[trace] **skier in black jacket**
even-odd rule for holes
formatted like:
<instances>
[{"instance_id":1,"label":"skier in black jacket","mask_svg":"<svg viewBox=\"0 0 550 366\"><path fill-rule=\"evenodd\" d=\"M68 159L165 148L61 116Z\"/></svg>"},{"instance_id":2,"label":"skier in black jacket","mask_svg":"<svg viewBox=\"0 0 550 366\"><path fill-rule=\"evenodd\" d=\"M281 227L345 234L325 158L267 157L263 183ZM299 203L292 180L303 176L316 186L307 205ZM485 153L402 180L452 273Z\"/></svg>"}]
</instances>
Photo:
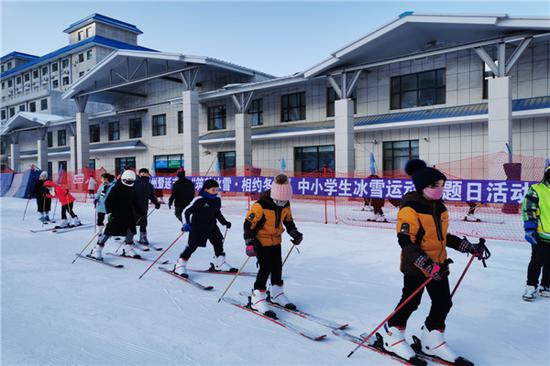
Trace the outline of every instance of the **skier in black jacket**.
<instances>
[{"instance_id":1,"label":"skier in black jacket","mask_svg":"<svg viewBox=\"0 0 550 366\"><path fill-rule=\"evenodd\" d=\"M177 173L178 180L173 184L172 188L172 192L168 202L169 210L174 203L175 209L175 215L180 222L183 222L182 214L184 210L191 202L195 196L195 189L194 184L190 180L185 177L185 172L183 169L179 169Z\"/></svg>"},{"instance_id":2,"label":"skier in black jacket","mask_svg":"<svg viewBox=\"0 0 550 366\"><path fill-rule=\"evenodd\" d=\"M225 219L221 212L221 200L218 195L219 189L219 185L217 181L209 179L204 182L204 184L198 195L185 210L185 223L181 230L189 233L188 245L181 254L174 268L175 272L180 275L186 277L187 273L186 266L189 259L195 250L199 247L205 247L207 239L211 242L214 248L215 256L215 263L211 263L211 269L215 271L226 271L235 272L238 270L230 266L225 260L225 254L223 248L224 238L217 225L217 220L228 229L231 227L231 223Z\"/></svg>"},{"instance_id":3,"label":"skier in black jacket","mask_svg":"<svg viewBox=\"0 0 550 366\"><path fill-rule=\"evenodd\" d=\"M36 199L37 206L37 210L42 216L38 219L44 223L50 222L49 213L51 209L51 199L45 194L49 193L48 189L44 187L44 183L48 178L48 174L46 171L42 171L39 178L35 184L33 191L34 196Z\"/></svg>"},{"instance_id":4,"label":"skier in black jacket","mask_svg":"<svg viewBox=\"0 0 550 366\"><path fill-rule=\"evenodd\" d=\"M123 255L137 258L142 258L134 250L133 238L136 233L136 229L134 211L142 215L145 213L140 212L140 206L135 193L134 186L136 176L134 172L130 170L125 170L120 179L116 182L105 200L105 207L109 217L104 232L89 256L102 261L102 250L108 240L112 236L125 236L125 244L123 248Z\"/></svg>"},{"instance_id":5,"label":"skier in black jacket","mask_svg":"<svg viewBox=\"0 0 550 366\"><path fill-rule=\"evenodd\" d=\"M147 226L148 222L147 217L149 205L149 200L154 204L157 211L161 206L154 193L154 186L149 181L150 174L147 168L143 168L139 170L139 175L135 182L134 188L136 195L139 208L135 213L136 225L140 227L139 243L143 245L149 245L147 237Z\"/></svg>"}]
</instances>

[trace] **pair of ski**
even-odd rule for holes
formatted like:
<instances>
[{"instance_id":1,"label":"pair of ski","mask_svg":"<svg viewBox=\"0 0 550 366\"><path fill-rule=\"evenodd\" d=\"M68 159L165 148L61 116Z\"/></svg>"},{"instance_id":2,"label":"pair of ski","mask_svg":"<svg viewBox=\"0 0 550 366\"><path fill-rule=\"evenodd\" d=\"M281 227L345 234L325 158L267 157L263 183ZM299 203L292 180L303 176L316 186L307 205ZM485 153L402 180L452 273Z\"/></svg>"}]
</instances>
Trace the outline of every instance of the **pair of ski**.
<instances>
[{"instance_id":1,"label":"pair of ski","mask_svg":"<svg viewBox=\"0 0 550 366\"><path fill-rule=\"evenodd\" d=\"M422 352L422 348L419 337L413 336L413 343L410 347L416 352L417 358L417 362L413 362L404 359L392 353L387 352L383 347L383 341L380 335L378 333L373 337L376 337L374 343L369 343L371 341L363 342L363 339L368 335L365 333L358 337L340 329L332 330L333 334L341 338L349 341L362 347L391 358L400 363L412 366L423 366L431 362L446 366L473 366L473 363L465 359L461 359L462 362L452 363L433 356L428 355Z\"/></svg>"},{"instance_id":2,"label":"pair of ski","mask_svg":"<svg viewBox=\"0 0 550 366\"><path fill-rule=\"evenodd\" d=\"M124 268L124 265L115 263L113 263L106 261L97 259L89 255L90 254L86 255L77 254L78 257L85 259L114 268ZM109 255L138 261L151 261L151 260L144 258L136 258L119 254L115 253L109 253L111 252L105 254ZM168 264L170 260L166 260L162 262L160 263L162 264Z\"/></svg>"},{"instance_id":3,"label":"pair of ski","mask_svg":"<svg viewBox=\"0 0 550 366\"><path fill-rule=\"evenodd\" d=\"M134 245L139 249L146 252L152 250L150 249L157 251L162 251L163 249L164 248L153 246L155 245L149 244L143 244L138 242L134 242Z\"/></svg>"},{"instance_id":4,"label":"pair of ski","mask_svg":"<svg viewBox=\"0 0 550 366\"><path fill-rule=\"evenodd\" d=\"M82 224L78 225L71 225L64 227L56 226L52 228L43 229L35 230L30 230L31 233L35 233L51 231L55 233L63 233L94 226L92 225L94 224Z\"/></svg>"}]
</instances>

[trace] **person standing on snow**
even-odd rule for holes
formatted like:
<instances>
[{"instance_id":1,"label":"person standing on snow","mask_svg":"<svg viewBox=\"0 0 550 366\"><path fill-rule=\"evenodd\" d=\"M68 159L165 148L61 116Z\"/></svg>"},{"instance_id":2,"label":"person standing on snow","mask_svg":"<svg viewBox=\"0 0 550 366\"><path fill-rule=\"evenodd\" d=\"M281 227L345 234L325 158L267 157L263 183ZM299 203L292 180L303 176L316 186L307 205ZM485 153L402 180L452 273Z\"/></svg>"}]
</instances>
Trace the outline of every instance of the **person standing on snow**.
<instances>
[{"instance_id":1,"label":"person standing on snow","mask_svg":"<svg viewBox=\"0 0 550 366\"><path fill-rule=\"evenodd\" d=\"M529 188L522 205L522 215L524 224L525 236L526 241L531 244L531 258L528 266L526 290L522 298L527 301L533 301L538 289L538 295L545 297L550 297L550 165L545 170L543 180L539 183L533 185ZM538 288L539 277L542 268L542 279Z\"/></svg>"},{"instance_id":2,"label":"person standing on snow","mask_svg":"<svg viewBox=\"0 0 550 366\"><path fill-rule=\"evenodd\" d=\"M92 174L90 176L87 183L88 183L88 193L91 198L94 198L96 186L97 186L97 182Z\"/></svg>"},{"instance_id":3,"label":"person standing on snow","mask_svg":"<svg viewBox=\"0 0 550 366\"><path fill-rule=\"evenodd\" d=\"M252 309L260 312L267 316L274 317L275 314L266 303L267 299L266 286L268 278L271 276L270 301L292 310L296 309L295 305L289 301L284 292L282 276L282 265L281 250L282 234L285 230L283 226L287 229L294 245L299 245L303 239L303 235L297 229L292 217L290 202L292 195L292 188L286 175L280 174L275 177L270 190L265 191L257 202L253 204L245 219L244 226L244 237L246 245L246 255L257 257L259 268L251 298L251 305Z\"/></svg>"},{"instance_id":4,"label":"person standing on snow","mask_svg":"<svg viewBox=\"0 0 550 366\"><path fill-rule=\"evenodd\" d=\"M430 312L422 328L422 351L427 354L438 357L451 363L469 365L469 361L457 356L445 341L444 336L446 317L452 306L448 276L449 272L446 248L450 247L462 253L469 253L479 258L483 258L486 249L483 243L474 244L447 232L449 220L448 212L442 200L446 178L444 174L433 168L427 167L424 161L416 159L407 163L405 170L412 178L416 191L410 192L404 196L398 213L397 232L398 241L401 248L401 270L404 276L404 285L401 299L398 306L403 302L431 276L432 280L426 284L426 288L432 301ZM419 291L411 300L389 319L381 333L385 350L409 361L414 361L418 357L405 338L405 330L409 317L419 306L423 291Z\"/></svg>"},{"instance_id":5,"label":"person standing on snow","mask_svg":"<svg viewBox=\"0 0 550 366\"><path fill-rule=\"evenodd\" d=\"M160 204L154 193L154 186L149 182L150 176L149 171L145 168L141 168L139 171L139 177L137 177L134 187L139 209L136 213L136 226L139 226L140 230L139 243L146 246L150 244L147 237L147 223L148 225L147 215L149 207L149 201L152 202L157 210L160 208Z\"/></svg>"},{"instance_id":6,"label":"person standing on snow","mask_svg":"<svg viewBox=\"0 0 550 366\"><path fill-rule=\"evenodd\" d=\"M181 223L183 221L182 214L184 210L191 202L195 196L195 188L194 184L190 180L185 177L185 172L181 167L177 172L178 180L173 184L171 196L170 195L168 206L170 210L172 205L176 206L175 207L175 215Z\"/></svg>"},{"instance_id":7,"label":"person standing on snow","mask_svg":"<svg viewBox=\"0 0 550 366\"><path fill-rule=\"evenodd\" d=\"M106 243L111 236L125 236L125 242L122 255L137 258L141 258L141 256L135 252L134 247L133 238L136 233L136 229L134 212L142 213L134 191L134 185L136 178L136 174L131 170L125 170L118 181L114 185L105 199L105 210L109 215L103 235L99 238L97 243L90 254L90 257L99 260L103 260L102 251Z\"/></svg>"},{"instance_id":8,"label":"person standing on snow","mask_svg":"<svg viewBox=\"0 0 550 366\"><path fill-rule=\"evenodd\" d=\"M107 213L105 206L105 201L107 197L114 185L114 181L115 177L108 173L104 173L101 177L102 182L98 189L94 200L94 204L96 208L97 216L96 220L97 230L102 233L104 226L104 220ZM102 234L98 237L101 238Z\"/></svg>"},{"instance_id":9,"label":"person standing on snow","mask_svg":"<svg viewBox=\"0 0 550 366\"><path fill-rule=\"evenodd\" d=\"M70 193L69 190L49 180L44 181L44 186L49 190L49 194L47 194L47 197L52 198L54 197L58 199L61 205L61 216L62 220L59 226L56 226L56 228L63 228L71 226L72 227L82 225L77 215L74 213L73 206L75 199ZM71 217L70 223L67 219L67 212Z\"/></svg>"},{"instance_id":10,"label":"person standing on snow","mask_svg":"<svg viewBox=\"0 0 550 366\"><path fill-rule=\"evenodd\" d=\"M217 180L209 179L204 182L203 187L198 194L184 211L185 223L181 230L189 233L188 244L175 264L174 271L178 275L187 277L187 263L189 259L198 247L205 247L208 239L214 247L215 256L214 263L211 263L211 268L216 271L222 271L237 272L237 269L229 265L226 261L226 256L223 248L224 238L217 225L217 220L228 229L231 228L231 223L225 219L221 212L221 200L218 195L219 191L219 185Z\"/></svg>"},{"instance_id":11,"label":"person standing on snow","mask_svg":"<svg viewBox=\"0 0 550 366\"><path fill-rule=\"evenodd\" d=\"M39 178L35 184L34 188L33 193L35 197L37 205L37 211L42 215L39 219L41 222L46 223L50 221L49 214L50 209L51 211L51 198L48 197L49 190L43 185L48 178L48 173L45 171L41 171Z\"/></svg>"}]
</instances>

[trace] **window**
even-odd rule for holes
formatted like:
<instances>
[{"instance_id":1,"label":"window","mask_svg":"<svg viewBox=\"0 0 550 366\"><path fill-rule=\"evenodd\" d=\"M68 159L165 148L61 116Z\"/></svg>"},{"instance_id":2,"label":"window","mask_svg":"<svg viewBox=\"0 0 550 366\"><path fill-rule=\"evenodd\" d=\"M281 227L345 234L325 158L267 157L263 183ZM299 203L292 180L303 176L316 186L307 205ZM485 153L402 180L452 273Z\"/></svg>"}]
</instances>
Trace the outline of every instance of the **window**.
<instances>
[{"instance_id":1,"label":"window","mask_svg":"<svg viewBox=\"0 0 550 366\"><path fill-rule=\"evenodd\" d=\"M400 172L404 170L405 165L410 159L419 158L419 140L406 140L404 141L391 141L383 143L383 165L384 175L390 174L394 171Z\"/></svg>"},{"instance_id":2,"label":"window","mask_svg":"<svg viewBox=\"0 0 550 366\"><path fill-rule=\"evenodd\" d=\"M78 56L78 61L80 62L84 62L84 54L82 53L81 52Z\"/></svg>"},{"instance_id":3,"label":"window","mask_svg":"<svg viewBox=\"0 0 550 366\"><path fill-rule=\"evenodd\" d=\"M129 138L138 138L142 137L142 123L141 118L135 118L129 120Z\"/></svg>"},{"instance_id":4,"label":"window","mask_svg":"<svg viewBox=\"0 0 550 366\"><path fill-rule=\"evenodd\" d=\"M52 177L53 175L53 164L50 160L47 165L47 167L48 177Z\"/></svg>"},{"instance_id":5,"label":"window","mask_svg":"<svg viewBox=\"0 0 550 366\"><path fill-rule=\"evenodd\" d=\"M30 102L29 105L29 111L32 112L36 112L36 102Z\"/></svg>"},{"instance_id":6,"label":"window","mask_svg":"<svg viewBox=\"0 0 550 366\"><path fill-rule=\"evenodd\" d=\"M19 111L25 111L25 105L23 104L21 105L19 105Z\"/></svg>"},{"instance_id":7,"label":"window","mask_svg":"<svg viewBox=\"0 0 550 366\"><path fill-rule=\"evenodd\" d=\"M79 73L79 77L82 77L83 76L85 72L84 71L80 71Z\"/></svg>"},{"instance_id":8,"label":"window","mask_svg":"<svg viewBox=\"0 0 550 366\"><path fill-rule=\"evenodd\" d=\"M221 175L235 175L236 171L236 155L235 151L227 151L225 152L219 152L217 154L220 170Z\"/></svg>"},{"instance_id":9,"label":"window","mask_svg":"<svg viewBox=\"0 0 550 366\"><path fill-rule=\"evenodd\" d=\"M170 155L154 155L154 168L156 172L163 173L174 173L181 167L183 167L184 162L183 158L183 154L174 154Z\"/></svg>"},{"instance_id":10,"label":"window","mask_svg":"<svg viewBox=\"0 0 550 366\"><path fill-rule=\"evenodd\" d=\"M208 107L208 130L218 130L226 128L226 110L225 105L216 106Z\"/></svg>"},{"instance_id":11,"label":"window","mask_svg":"<svg viewBox=\"0 0 550 366\"><path fill-rule=\"evenodd\" d=\"M86 37L87 39L90 35L91 31L91 27L88 27L85 29L86 33Z\"/></svg>"},{"instance_id":12,"label":"window","mask_svg":"<svg viewBox=\"0 0 550 366\"><path fill-rule=\"evenodd\" d=\"M48 73L48 68L49 67L45 66L43 67L42 68L42 76L46 76Z\"/></svg>"},{"instance_id":13,"label":"window","mask_svg":"<svg viewBox=\"0 0 550 366\"><path fill-rule=\"evenodd\" d=\"M32 74L28 73L24 75L24 78L25 82L26 82L30 81L30 77L31 75Z\"/></svg>"},{"instance_id":14,"label":"window","mask_svg":"<svg viewBox=\"0 0 550 366\"><path fill-rule=\"evenodd\" d=\"M8 70L11 69L12 65L11 61L7 63L7 68Z\"/></svg>"},{"instance_id":15,"label":"window","mask_svg":"<svg viewBox=\"0 0 550 366\"><path fill-rule=\"evenodd\" d=\"M281 122L288 122L292 121L305 120L306 111L305 108L305 92L290 94L281 96Z\"/></svg>"},{"instance_id":16,"label":"window","mask_svg":"<svg viewBox=\"0 0 550 366\"><path fill-rule=\"evenodd\" d=\"M33 73L33 78L36 79L39 77L39 71L37 70L33 70L32 75Z\"/></svg>"},{"instance_id":17,"label":"window","mask_svg":"<svg viewBox=\"0 0 550 366\"><path fill-rule=\"evenodd\" d=\"M178 111L177 115L178 129L178 134L182 134L183 132L183 111Z\"/></svg>"},{"instance_id":18,"label":"window","mask_svg":"<svg viewBox=\"0 0 550 366\"><path fill-rule=\"evenodd\" d=\"M66 130L58 130L58 141L57 145L60 146L65 146L66 144Z\"/></svg>"},{"instance_id":19,"label":"window","mask_svg":"<svg viewBox=\"0 0 550 366\"><path fill-rule=\"evenodd\" d=\"M20 76L16 78L16 84L21 84L22 79L21 78Z\"/></svg>"},{"instance_id":20,"label":"window","mask_svg":"<svg viewBox=\"0 0 550 366\"><path fill-rule=\"evenodd\" d=\"M100 142L100 128L99 124L95 124L93 125L89 125L89 142L91 143Z\"/></svg>"},{"instance_id":21,"label":"window","mask_svg":"<svg viewBox=\"0 0 550 366\"><path fill-rule=\"evenodd\" d=\"M154 115L152 118L152 136L159 136L166 135L166 114L161 114L159 115Z\"/></svg>"},{"instance_id":22,"label":"window","mask_svg":"<svg viewBox=\"0 0 550 366\"><path fill-rule=\"evenodd\" d=\"M14 116L15 114L15 109L14 107L10 107L9 112L9 114L10 118Z\"/></svg>"},{"instance_id":23,"label":"window","mask_svg":"<svg viewBox=\"0 0 550 366\"><path fill-rule=\"evenodd\" d=\"M62 67L63 69L68 67L69 63L69 60L68 59L64 59L63 61L62 59Z\"/></svg>"},{"instance_id":24,"label":"window","mask_svg":"<svg viewBox=\"0 0 550 366\"><path fill-rule=\"evenodd\" d=\"M136 167L135 157L123 157L119 158L115 158L115 174L117 175L121 174L124 170L129 169L135 169Z\"/></svg>"},{"instance_id":25,"label":"window","mask_svg":"<svg viewBox=\"0 0 550 366\"><path fill-rule=\"evenodd\" d=\"M43 99L40 101L41 105L41 110L46 110L48 107L48 101L47 99Z\"/></svg>"},{"instance_id":26,"label":"window","mask_svg":"<svg viewBox=\"0 0 550 366\"><path fill-rule=\"evenodd\" d=\"M47 134L47 146L49 147L53 147L53 133L52 131L48 131Z\"/></svg>"},{"instance_id":27,"label":"window","mask_svg":"<svg viewBox=\"0 0 550 366\"><path fill-rule=\"evenodd\" d=\"M89 159L88 166L91 170L96 170L96 159Z\"/></svg>"},{"instance_id":28,"label":"window","mask_svg":"<svg viewBox=\"0 0 550 366\"><path fill-rule=\"evenodd\" d=\"M87 60L93 59L92 58L92 51L91 49L86 51L86 56Z\"/></svg>"},{"instance_id":29,"label":"window","mask_svg":"<svg viewBox=\"0 0 550 366\"><path fill-rule=\"evenodd\" d=\"M433 105L445 103L445 69L438 69L429 71L404 75L391 78L391 109L399 109Z\"/></svg>"},{"instance_id":30,"label":"window","mask_svg":"<svg viewBox=\"0 0 550 366\"><path fill-rule=\"evenodd\" d=\"M326 111L327 118L328 117L334 117L335 115L335 101L338 100L336 93L332 87L328 87L327 90ZM356 114L357 112L357 107L356 92L354 91L351 97L353 101L353 113Z\"/></svg>"},{"instance_id":31,"label":"window","mask_svg":"<svg viewBox=\"0 0 550 366\"><path fill-rule=\"evenodd\" d=\"M57 63L52 63L51 67L51 71L53 72L57 72L58 70L58 63L56 62Z\"/></svg>"},{"instance_id":32,"label":"window","mask_svg":"<svg viewBox=\"0 0 550 366\"><path fill-rule=\"evenodd\" d=\"M117 121L113 121L115 122L109 122L108 127L108 140L111 141L119 140L120 139L120 135L119 122Z\"/></svg>"},{"instance_id":33,"label":"window","mask_svg":"<svg viewBox=\"0 0 550 366\"><path fill-rule=\"evenodd\" d=\"M335 150L334 145L326 145L322 146L295 147L294 151L295 173L305 173L322 172L325 168L330 171L334 171L335 165Z\"/></svg>"},{"instance_id":34,"label":"window","mask_svg":"<svg viewBox=\"0 0 550 366\"><path fill-rule=\"evenodd\" d=\"M66 172L67 170L67 162L65 161L59 161L58 164L58 172Z\"/></svg>"},{"instance_id":35,"label":"window","mask_svg":"<svg viewBox=\"0 0 550 366\"><path fill-rule=\"evenodd\" d=\"M56 89L57 88L59 87L59 81L56 79L52 81L52 88Z\"/></svg>"},{"instance_id":36,"label":"window","mask_svg":"<svg viewBox=\"0 0 550 366\"><path fill-rule=\"evenodd\" d=\"M12 79L8 80L8 88L11 88L13 84Z\"/></svg>"},{"instance_id":37,"label":"window","mask_svg":"<svg viewBox=\"0 0 550 366\"><path fill-rule=\"evenodd\" d=\"M64 76L62 80L63 80L63 84L64 86L69 84L70 82L69 83L69 78L68 76Z\"/></svg>"},{"instance_id":38,"label":"window","mask_svg":"<svg viewBox=\"0 0 550 366\"><path fill-rule=\"evenodd\" d=\"M4 65L1 65L0 69L3 74L4 70L5 72Z\"/></svg>"},{"instance_id":39,"label":"window","mask_svg":"<svg viewBox=\"0 0 550 366\"><path fill-rule=\"evenodd\" d=\"M78 41L81 41L82 40L84 36L84 32L83 31L79 31L77 35L78 39Z\"/></svg>"},{"instance_id":40,"label":"window","mask_svg":"<svg viewBox=\"0 0 550 366\"><path fill-rule=\"evenodd\" d=\"M6 110L2 109L0 113L1 113L1 115L0 119L5 120L6 118Z\"/></svg>"},{"instance_id":41,"label":"window","mask_svg":"<svg viewBox=\"0 0 550 366\"><path fill-rule=\"evenodd\" d=\"M263 125L263 99L256 99L251 101L249 108L247 113L248 113L250 120L250 125L253 126L258 126Z\"/></svg>"}]
</instances>

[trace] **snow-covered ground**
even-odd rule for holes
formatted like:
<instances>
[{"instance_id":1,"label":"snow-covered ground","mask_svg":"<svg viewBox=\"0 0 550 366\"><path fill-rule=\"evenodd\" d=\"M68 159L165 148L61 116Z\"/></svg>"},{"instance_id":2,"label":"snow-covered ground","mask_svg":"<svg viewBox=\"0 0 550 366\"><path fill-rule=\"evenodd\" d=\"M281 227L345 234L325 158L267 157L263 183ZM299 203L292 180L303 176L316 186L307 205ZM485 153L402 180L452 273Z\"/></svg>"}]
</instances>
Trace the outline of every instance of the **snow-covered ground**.
<instances>
[{"instance_id":1,"label":"snow-covered ground","mask_svg":"<svg viewBox=\"0 0 550 366\"><path fill-rule=\"evenodd\" d=\"M149 263L107 257L110 261L124 263L125 269L114 269L84 260L71 264L74 256L94 233L92 228L61 234L50 233L32 233L28 230L41 228L35 212L35 203L31 201L26 219L21 221L26 200L2 197L1 204L2 365L366 365L399 364L390 359L361 348L350 360L345 357L355 345L332 335L329 329L282 312L279 316L329 336L321 342L309 341L265 320L217 300L232 277L195 273L196 280L216 287L212 292L201 291L153 268L142 280L137 279ZM402 276L399 271L399 248L393 230L301 222L296 221L305 238L299 253L292 253L284 269L286 294L303 310L337 321L350 323L349 332L357 335L371 330L393 310L400 296ZM532 304L521 301L530 249L526 243L488 240L487 244L492 252L487 268L475 261L454 298L454 305L448 318L447 341L463 355L481 365L550 365L550 299L537 298ZM229 232L225 246L229 263L238 267L245 259L241 225L246 205L233 205L226 216L235 224ZM155 244L164 247L180 234L178 222L165 206L150 217L149 238ZM429 297L425 293L422 305L409 321L408 335L418 331L429 309ZM196 251L190 262L191 268L206 268L213 253L211 247ZM449 250L453 261L451 280L453 286L467 262L466 256ZM239 299L239 292L251 290L254 278L242 277L237 280L228 295ZM75 210L84 222L93 222L93 207L89 204L77 204ZM185 236L165 256L174 262L185 245ZM107 251L114 251L119 243L113 240L107 244ZM289 237L285 237L283 252L289 249ZM250 261L246 270L255 271L255 264ZM148 252L145 257L154 258L159 252ZM297 218L303 216L298 205L295 209Z\"/></svg>"}]
</instances>

